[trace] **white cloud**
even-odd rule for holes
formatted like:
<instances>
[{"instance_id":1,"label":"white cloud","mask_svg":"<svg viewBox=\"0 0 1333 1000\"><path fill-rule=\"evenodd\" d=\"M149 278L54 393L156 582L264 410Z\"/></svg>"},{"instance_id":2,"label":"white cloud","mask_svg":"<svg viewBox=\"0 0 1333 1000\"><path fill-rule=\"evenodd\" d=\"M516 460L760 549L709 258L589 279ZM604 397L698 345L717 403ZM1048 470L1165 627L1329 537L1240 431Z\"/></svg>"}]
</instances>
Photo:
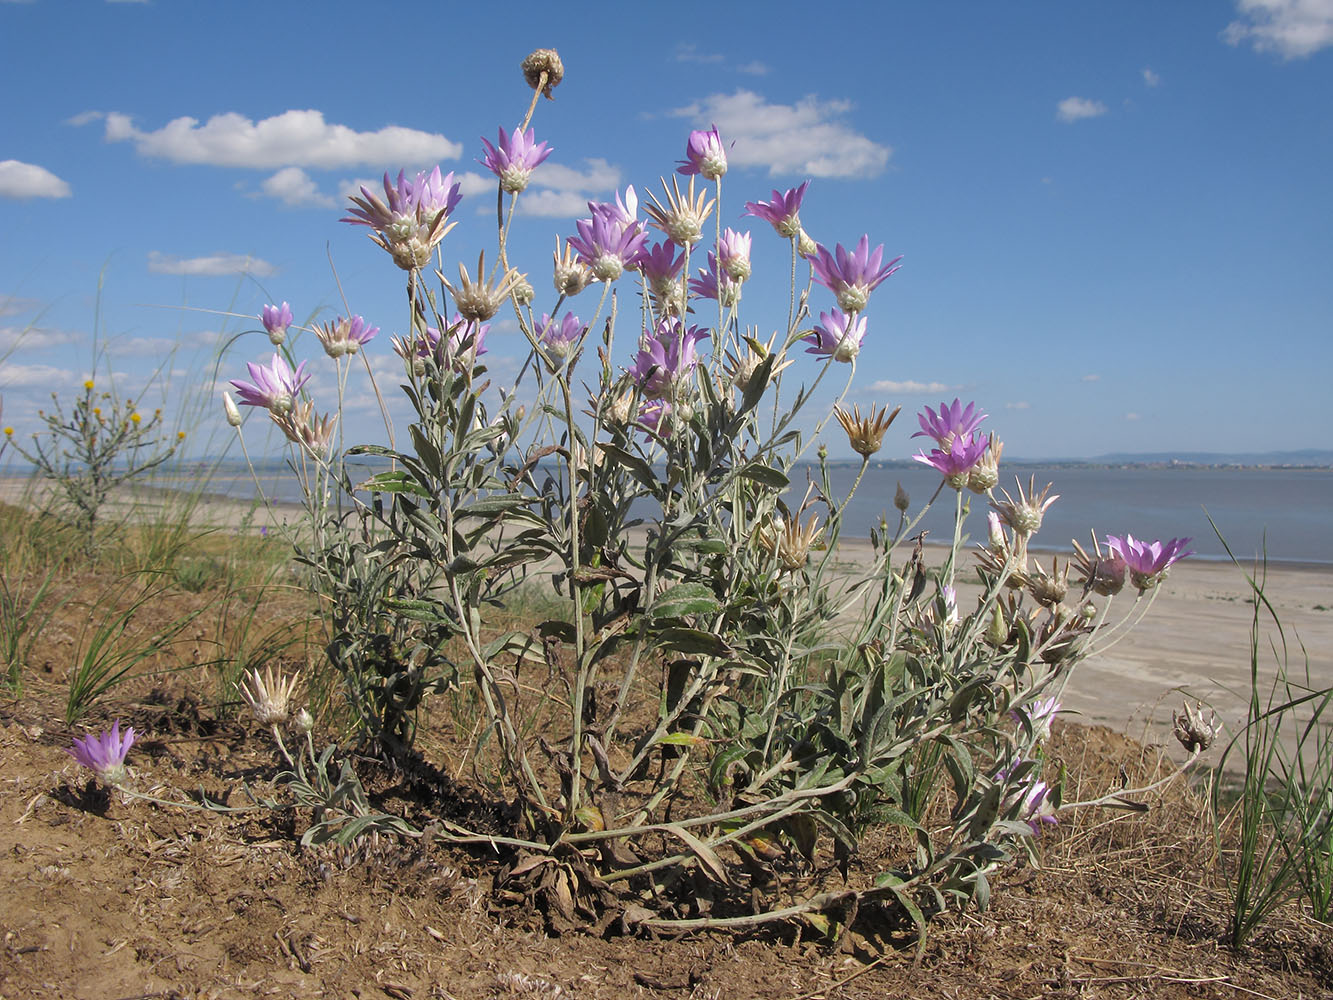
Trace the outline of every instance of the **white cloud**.
<instances>
[{"instance_id":1,"label":"white cloud","mask_svg":"<svg viewBox=\"0 0 1333 1000\"><path fill-rule=\"evenodd\" d=\"M765 64L756 60L741 65L736 68L738 72L749 75L754 75L758 76L765 75L770 72L770 68Z\"/></svg>"},{"instance_id":2,"label":"white cloud","mask_svg":"<svg viewBox=\"0 0 1333 1000\"><path fill-rule=\"evenodd\" d=\"M865 390L874 393L889 393L911 395L917 395L942 393L956 390L961 387L939 382L932 382L880 380L873 383Z\"/></svg>"},{"instance_id":3,"label":"white cloud","mask_svg":"<svg viewBox=\"0 0 1333 1000\"><path fill-rule=\"evenodd\" d=\"M674 53L676 61L681 62L705 64L720 64L725 59L721 53L711 52L705 53L699 51L697 44L690 42L677 43Z\"/></svg>"},{"instance_id":4,"label":"white cloud","mask_svg":"<svg viewBox=\"0 0 1333 1000\"><path fill-rule=\"evenodd\" d=\"M588 215L588 197L580 192L534 189L529 189L520 199L517 212L520 216L527 217L576 218Z\"/></svg>"},{"instance_id":5,"label":"white cloud","mask_svg":"<svg viewBox=\"0 0 1333 1000\"><path fill-rule=\"evenodd\" d=\"M1160 82L1160 76L1150 68L1144 67L1141 72L1144 84L1150 88L1158 86Z\"/></svg>"},{"instance_id":6,"label":"white cloud","mask_svg":"<svg viewBox=\"0 0 1333 1000\"><path fill-rule=\"evenodd\" d=\"M299 167L286 167L264 180L260 186L263 193L279 199L289 206L313 205L326 207L334 204L334 199L321 192L315 181Z\"/></svg>"},{"instance_id":7,"label":"white cloud","mask_svg":"<svg viewBox=\"0 0 1333 1000\"><path fill-rule=\"evenodd\" d=\"M92 110L79 113L65 120L64 123L71 126L80 127L105 118L105 113L100 111Z\"/></svg>"},{"instance_id":8,"label":"white cloud","mask_svg":"<svg viewBox=\"0 0 1333 1000\"><path fill-rule=\"evenodd\" d=\"M591 158L584 161L585 169L581 171L553 162L544 163L532 174L531 183L562 191L582 191L603 192L618 188L622 172L603 158Z\"/></svg>"},{"instance_id":9,"label":"white cloud","mask_svg":"<svg viewBox=\"0 0 1333 1000\"><path fill-rule=\"evenodd\" d=\"M1081 381L1086 382L1096 382L1100 380L1101 376L1098 374L1087 374L1081 377Z\"/></svg>"},{"instance_id":10,"label":"white cloud","mask_svg":"<svg viewBox=\"0 0 1333 1000\"><path fill-rule=\"evenodd\" d=\"M1015 410L1026 410L1030 409L1030 403L1026 401L1018 401L1016 402L1006 402L1004 405L1006 409Z\"/></svg>"},{"instance_id":11,"label":"white cloud","mask_svg":"<svg viewBox=\"0 0 1333 1000\"><path fill-rule=\"evenodd\" d=\"M1127 412L1124 416L1125 421L1137 421L1141 419L1140 415L1136 412Z\"/></svg>"},{"instance_id":12,"label":"white cloud","mask_svg":"<svg viewBox=\"0 0 1333 1000\"><path fill-rule=\"evenodd\" d=\"M1072 96L1058 102L1056 115L1057 119L1063 122L1070 123L1083 119L1101 116L1107 112L1107 107L1101 102L1086 98Z\"/></svg>"},{"instance_id":13,"label":"white cloud","mask_svg":"<svg viewBox=\"0 0 1333 1000\"><path fill-rule=\"evenodd\" d=\"M117 112L106 113L105 139L110 142L131 141L141 156L161 158L174 163L259 168L302 166L327 169L362 164L405 163L423 164L461 156L462 146L441 135L398 126L388 126L373 132L358 132L348 126L327 123L319 110L292 110L255 122L234 111L213 116L202 125L193 117L178 117L154 132L136 129L130 116Z\"/></svg>"},{"instance_id":14,"label":"white cloud","mask_svg":"<svg viewBox=\"0 0 1333 1000\"><path fill-rule=\"evenodd\" d=\"M5 352L21 348L29 350L80 342L83 338L83 333L76 331L51 329L38 327L13 327L0 327L0 350Z\"/></svg>"},{"instance_id":15,"label":"white cloud","mask_svg":"<svg viewBox=\"0 0 1333 1000\"><path fill-rule=\"evenodd\" d=\"M1304 58L1323 48L1333 45L1333 0L1237 0L1236 8L1241 18L1230 23L1223 33L1223 39L1232 45L1239 45L1247 41L1258 51L1276 52L1287 59Z\"/></svg>"},{"instance_id":16,"label":"white cloud","mask_svg":"<svg viewBox=\"0 0 1333 1000\"><path fill-rule=\"evenodd\" d=\"M0 316L17 315L36 310L41 304L38 300L17 296L0 296Z\"/></svg>"},{"instance_id":17,"label":"white cloud","mask_svg":"<svg viewBox=\"0 0 1333 1000\"><path fill-rule=\"evenodd\" d=\"M257 257L231 253L219 253L208 256L193 258L181 258L156 251L150 251L148 257L148 270L152 273L178 275L205 276L221 276L245 274L261 277L269 276L277 272L274 266Z\"/></svg>"},{"instance_id":18,"label":"white cloud","mask_svg":"<svg viewBox=\"0 0 1333 1000\"><path fill-rule=\"evenodd\" d=\"M839 119L852 109L851 102L840 100L821 101L812 94L791 105L773 104L752 91L739 90L732 94L714 94L686 107L673 110L672 116L688 118L704 125L715 123L728 147L730 165L767 167L770 175L801 175L815 177L872 177L883 171L893 151L889 146L876 143Z\"/></svg>"},{"instance_id":19,"label":"white cloud","mask_svg":"<svg viewBox=\"0 0 1333 1000\"><path fill-rule=\"evenodd\" d=\"M106 353L111 356L134 357L163 357L170 354L180 346L176 339L162 337L119 337L108 340L106 344Z\"/></svg>"},{"instance_id":20,"label":"white cloud","mask_svg":"<svg viewBox=\"0 0 1333 1000\"><path fill-rule=\"evenodd\" d=\"M69 198L72 192L67 182L40 166L11 159L0 161L0 197L19 199L38 198Z\"/></svg>"},{"instance_id":21,"label":"white cloud","mask_svg":"<svg viewBox=\"0 0 1333 1000\"><path fill-rule=\"evenodd\" d=\"M46 388L53 386L62 386L73 382L77 376L74 371L43 364L24 365L4 363L0 363L0 388L11 389Z\"/></svg>"}]
</instances>

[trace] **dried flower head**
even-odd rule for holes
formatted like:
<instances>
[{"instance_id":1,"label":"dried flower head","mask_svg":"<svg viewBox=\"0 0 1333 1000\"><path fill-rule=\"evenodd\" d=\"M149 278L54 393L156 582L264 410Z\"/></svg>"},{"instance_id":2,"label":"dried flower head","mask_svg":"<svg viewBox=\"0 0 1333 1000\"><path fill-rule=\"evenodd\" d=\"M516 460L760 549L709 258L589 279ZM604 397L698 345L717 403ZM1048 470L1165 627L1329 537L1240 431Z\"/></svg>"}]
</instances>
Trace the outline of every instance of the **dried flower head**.
<instances>
[{"instance_id":1,"label":"dried flower head","mask_svg":"<svg viewBox=\"0 0 1333 1000\"><path fill-rule=\"evenodd\" d=\"M339 317L334 321L315 326L315 332L328 356L335 359L358 352L362 346L370 341L380 330L376 327L369 327L361 316L357 315L349 318Z\"/></svg>"},{"instance_id":2,"label":"dried flower head","mask_svg":"<svg viewBox=\"0 0 1333 1000\"><path fill-rule=\"evenodd\" d=\"M457 311L465 320L480 321L492 318L518 284L526 277L513 269L508 270L493 286L484 277L484 250L479 256L476 281L472 280L463 264L459 263L460 282L458 286L453 285L438 271L437 275L453 297Z\"/></svg>"},{"instance_id":3,"label":"dried flower head","mask_svg":"<svg viewBox=\"0 0 1333 1000\"><path fill-rule=\"evenodd\" d=\"M1064 600L1068 592L1068 562L1061 568L1058 557L1053 557L1049 574L1035 559L1032 569L1025 573L1027 590L1037 602L1044 606L1053 608Z\"/></svg>"},{"instance_id":4,"label":"dried flower head","mask_svg":"<svg viewBox=\"0 0 1333 1000\"><path fill-rule=\"evenodd\" d=\"M1214 741L1221 728L1215 713L1210 709L1206 719L1202 704L1198 702L1193 710L1184 702L1182 712L1173 712L1173 732L1177 739L1187 751L1193 754L1207 750Z\"/></svg>"},{"instance_id":5,"label":"dried flower head","mask_svg":"<svg viewBox=\"0 0 1333 1000\"><path fill-rule=\"evenodd\" d=\"M1039 532L1045 511L1058 499L1060 495L1048 495L1053 485L1049 482L1039 493L1035 487L1035 476L1032 476L1025 491L1022 482L1016 479L1017 499L1002 488L1003 501L992 501L991 505L1001 518L1016 534L1029 538Z\"/></svg>"},{"instance_id":6,"label":"dried flower head","mask_svg":"<svg viewBox=\"0 0 1333 1000\"><path fill-rule=\"evenodd\" d=\"M1104 555L1094 532L1092 537L1094 550L1092 555L1088 554L1076 540L1072 543L1076 551L1076 560L1080 570L1084 575L1083 583L1085 587L1103 596L1113 596L1122 590L1126 581L1127 567L1117 552L1108 551Z\"/></svg>"},{"instance_id":7,"label":"dried flower head","mask_svg":"<svg viewBox=\"0 0 1333 1000\"><path fill-rule=\"evenodd\" d=\"M99 780L108 785L119 785L126 778L125 758L135 739L135 730L127 726L124 736L120 734L119 719L117 719L110 730L97 735L91 734L73 740L73 746L65 749L81 765L93 771Z\"/></svg>"},{"instance_id":8,"label":"dried flower head","mask_svg":"<svg viewBox=\"0 0 1333 1000\"><path fill-rule=\"evenodd\" d=\"M748 349L742 353L738 347L734 354L729 349L725 354L724 369L734 385L743 392L747 391L755 372L761 363L772 353L776 333L765 343L758 342L756 329L752 328L744 338ZM771 380L792 363L792 359L785 359L774 364L769 376Z\"/></svg>"},{"instance_id":9,"label":"dried flower head","mask_svg":"<svg viewBox=\"0 0 1333 1000\"><path fill-rule=\"evenodd\" d=\"M270 665L261 673L257 667L238 685L238 691L249 706L258 722L265 726L276 726L285 723L289 716L289 703L299 679L299 673L285 679L280 675L275 676Z\"/></svg>"},{"instance_id":10,"label":"dried flower head","mask_svg":"<svg viewBox=\"0 0 1333 1000\"><path fill-rule=\"evenodd\" d=\"M562 82L564 74L564 68L556 49L537 49L524 58L520 65L527 83L534 91L539 91L548 99L553 99L552 90Z\"/></svg>"},{"instance_id":11,"label":"dried flower head","mask_svg":"<svg viewBox=\"0 0 1333 1000\"><path fill-rule=\"evenodd\" d=\"M854 407L852 412L848 413L840 405L835 408L835 415L847 434L851 448L866 459L880 451L885 433L900 411L902 406L895 407L892 411L872 407L869 414L863 418L859 412L859 405Z\"/></svg>"},{"instance_id":12,"label":"dried flower head","mask_svg":"<svg viewBox=\"0 0 1333 1000\"><path fill-rule=\"evenodd\" d=\"M805 567L811 549L817 547L823 531L814 515L803 527L797 518L790 522L778 517L761 527L756 537L760 546L777 558L781 570L794 573Z\"/></svg>"},{"instance_id":13,"label":"dried flower head","mask_svg":"<svg viewBox=\"0 0 1333 1000\"><path fill-rule=\"evenodd\" d=\"M573 249L568 242L564 243L562 253L560 240L557 236L557 248L553 255L554 259L553 283L557 292L565 296L577 295L593 282L594 278L588 266L575 257Z\"/></svg>"},{"instance_id":14,"label":"dried flower head","mask_svg":"<svg viewBox=\"0 0 1333 1000\"><path fill-rule=\"evenodd\" d=\"M645 212L671 241L682 246L688 246L702 238L704 224L711 213L715 200L708 197L706 191L699 193L696 197L694 179L691 175L686 191L681 191L677 177L673 176L670 190L666 186L666 181L662 179L665 204L650 193L653 204L644 208Z\"/></svg>"},{"instance_id":15,"label":"dried flower head","mask_svg":"<svg viewBox=\"0 0 1333 1000\"><path fill-rule=\"evenodd\" d=\"M969 471L967 486L970 491L979 495L986 495L999 483L998 467L1003 449L1003 443L993 431L988 437L989 444L985 454L980 462Z\"/></svg>"},{"instance_id":16,"label":"dried flower head","mask_svg":"<svg viewBox=\"0 0 1333 1000\"><path fill-rule=\"evenodd\" d=\"M333 440L333 429L338 417L327 414L321 417L315 413L313 401L305 400L295 405L292 410L282 415L270 412L271 417L289 441L304 448L315 458L320 460L327 459Z\"/></svg>"}]
</instances>

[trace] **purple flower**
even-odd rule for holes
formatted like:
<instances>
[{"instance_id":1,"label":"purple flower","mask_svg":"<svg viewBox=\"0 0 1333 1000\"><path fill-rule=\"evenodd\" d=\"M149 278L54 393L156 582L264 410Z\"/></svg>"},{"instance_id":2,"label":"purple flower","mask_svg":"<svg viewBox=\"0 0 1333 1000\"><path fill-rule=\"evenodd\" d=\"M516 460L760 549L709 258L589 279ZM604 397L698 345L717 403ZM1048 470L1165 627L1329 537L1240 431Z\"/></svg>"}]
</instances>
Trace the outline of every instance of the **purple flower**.
<instances>
[{"instance_id":1,"label":"purple flower","mask_svg":"<svg viewBox=\"0 0 1333 1000\"><path fill-rule=\"evenodd\" d=\"M633 263L647 239L647 232L638 221L625 222L615 209L609 206L589 204L593 211L593 218L576 221L577 235L568 239L567 243L598 280L609 282L618 279L626 268L632 269Z\"/></svg>"},{"instance_id":2,"label":"purple flower","mask_svg":"<svg viewBox=\"0 0 1333 1000\"><path fill-rule=\"evenodd\" d=\"M135 739L135 731L129 726L122 738L117 718L111 730L97 735L89 734L83 738L74 738L72 747L65 749L81 765L93 771L104 784L117 785L127 777L124 761Z\"/></svg>"},{"instance_id":3,"label":"purple flower","mask_svg":"<svg viewBox=\"0 0 1333 1000\"><path fill-rule=\"evenodd\" d=\"M647 432L662 437L666 435L673 409L671 403L665 399L646 400L641 406L637 416L637 423Z\"/></svg>"},{"instance_id":4,"label":"purple flower","mask_svg":"<svg viewBox=\"0 0 1333 1000\"><path fill-rule=\"evenodd\" d=\"M668 317L660 322L654 334L641 341L640 348L630 372L632 378L639 385L643 396L650 400L669 399L677 395L677 388L690 377L698 362L695 346L699 341L709 337L709 332L699 327L684 328L679 319Z\"/></svg>"},{"instance_id":5,"label":"purple flower","mask_svg":"<svg viewBox=\"0 0 1333 1000\"><path fill-rule=\"evenodd\" d=\"M820 312L820 322L804 340L809 344L806 353L830 357L839 362L849 363L856 357L865 334L867 321L864 316L849 315L836 309L829 313Z\"/></svg>"},{"instance_id":6,"label":"purple flower","mask_svg":"<svg viewBox=\"0 0 1333 1000\"><path fill-rule=\"evenodd\" d=\"M685 254L671 241L662 241L650 246L646 246L639 251L634 260L634 266L643 276L652 289L660 285L668 285L679 279L685 260Z\"/></svg>"},{"instance_id":7,"label":"purple flower","mask_svg":"<svg viewBox=\"0 0 1333 1000\"><path fill-rule=\"evenodd\" d=\"M1156 541L1149 543L1137 540L1128 534L1122 538L1107 535L1106 542L1109 553L1120 560L1129 571L1131 580L1141 592L1158 584L1164 579L1168 569L1172 564L1194 553L1182 551L1191 540L1190 538L1173 538L1166 542Z\"/></svg>"},{"instance_id":8,"label":"purple flower","mask_svg":"<svg viewBox=\"0 0 1333 1000\"><path fill-rule=\"evenodd\" d=\"M799 236L801 229L799 210L806 190L810 182L806 181L797 188L788 190L783 194L774 188L770 202L746 202L744 214L761 218L769 222L780 236L790 239Z\"/></svg>"},{"instance_id":9,"label":"purple flower","mask_svg":"<svg viewBox=\"0 0 1333 1000\"><path fill-rule=\"evenodd\" d=\"M973 467L983 459L989 446L989 440L986 436L972 434L965 437L959 436L954 438L948 450L934 449L927 455L923 453L913 456L915 460L934 467L943 475L950 486L956 489L961 489L967 484L968 474Z\"/></svg>"},{"instance_id":10,"label":"purple flower","mask_svg":"<svg viewBox=\"0 0 1333 1000\"><path fill-rule=\"evenodd\" d=\"M691 132L687 143L686 160L680 161L676 171L683 175L692 175L699 174L710 180L717 180L727 172L727 159L725 149L715 124L710 130L696 130Z\"/></svg>"},{"instance_id":11,"label":"purple flower","mask_svg":"<svg viewBox=\"0 0 1333 1000\"><path fill-rule=\"evenodd\" d=\"M445 359L456 371L463 372L472 369L476 359L487 352L484 341L491 324L466 321L461 315L456 313L451 320L448 330L448 341L444 348ZM432 348L438 346L441 339L440 332L432 327L427 327L427 334L431 339Z\"/></svg>"},{"instance_id":12,"label":"purple flower","mask_svg":"<svg viewBox=\"0 0 1333 1000\"><path fill-rule=\"evenodd\" d=\"M285 300L280 307L269 304L262 307L261 316L262 323L274 346L279 346L284 342L288 328L293 321L293 315L289 305Z\"/></svg>"},{"instance_id":13,"label":"purple flower","mask_svg":"<svg viewBox=\"0 0 1333 1000\"><path fill-rule=\"evenodd\" d=\"M922 429L910 436L927 436L934 439L942 449L948 450L955 437L972 434L987 416L983 413L976 413L976 402L970 402L964 410L960 403L957 397L950 406L942 402L938 414L928 406L917 417Z\"/></svg>"},{"instance_id":14,"label":"purple flower","mask_svg":"<svg viewBox=\"0 0 1333 1000\"><path fill-rule=\"evenodd\" d=\"M711 251L707 254L708 268L699 270L699 276L689 280L689 288L693 293L702 297L721 301L722 307L731 308L739 302L741 295L741 284L724 271L719 274L716 255Z\"/></svg>"},{"instance_id":15,"label":"purple flower","mask_svg":"<svg viewBox=\"0 0 1333 1000\"><path fill-rule=\"evenodd\" d=\"M543 313L537 326L537 337L553 358L561 362L572 354L575 346L585 329L578 316L572 313L567 313L558 322L548 314Z\"/></svg>"},{"instance_id":16,"label":"purple flower","mask_svg":"<svg viewBox=\"0 0 1333 1000\"><path fill-rule=\"evenodd\" d=\"M333 322L316 327L315 331L329 357L334 358L357 353L362 345L370 341L380 330L376 327L369 327L361 316L357 315L347 319L339 317Z\"/></svg>"},{"instance_id":17,"label":"purple flower","mask_svg":"<svg viewBox=\"0 0 1333 1000\"><path fill-rule=\"evenodd\" d=\"M509 136L502 126L499 130L499 146L494 146L483 137L482 141L488 151L482 162L499 178L502 190L513 193L521 192L526 188L531 172L547 158L552 151L545 142L536 144L534 130L517 129Z\"/></svg>"},{"instance_id":18,"label":"purple flower","mask_svg":"<svg viewBox=\"0 0 1333 1000\"><path fill-rule=\"evenodd\" d=\"M1027 719L1037 742L1043 742L1050 736L1052 724L1061 707L1061 703L1055 697L1051 697L1022 708L1012 710L1010 714L1017 721L1021 722L1023 718Z\"/></svg>"},{"instance_id":19,"label":"purple flower","mask_svg":"<svg viewBox=\"0 0 1333 1000\"><path fill-rule=\"evenodd\" d=\"M902 255L882 265L883 244L871 252L868 246L868 236L863 234L854 251L849 252L841 244L837 244L835 254L830 254L824 246L817 247L815 256L811 261L814 280L828 288L837 296L839 307L846 312L860 312L865 308L870 292L898 269Z\"/></svg>"},{"instance_id":20,"label":"purple flower","mask_svg":"<svg viewBox=\"0 0 1333 1000\"><path fill-rule=\"evenodd\" d=\"M1034 783L1024 795L1020 809L1020 818L1026 822L1034 835L1040 834L1044 824L1054 825L1058 822L1050 796L1051 790L1047 783L1039 780Z\"/></svg>"},{"instance_id":21,"label":"purple flower","mask_svg":"<svg viewBox=\"0 0 1333 1000\"><path fill-rule=\"evenodd\" d=\"M254 363L246 363L252 382L229 380L240 396L240 405L264 407L280 417L290 412L301 389L312 376L304 373L305 361L301 362L294 372L282 356L275 352L270 366L266 368Z\"/></svg>"},{"instance_id":22,"label":"purple flower","mask_svg":"<svg viewBox=\"0 0 1333 1000\"><path fill-rule=\"evenodd\" d=\"M368 226L375 232L374 241L392 255L399 266L408 270L420 269L429 261L430 253L453 225L446 220L462 198L452 172L442 177L437 165L429 175L421 171L410 181L401 170L395 184L386 171L383 181L385 196L384 201L364 186L360 188L362 197L352 197L351 215L339 221Z\"/></svg>"}]
</instances>

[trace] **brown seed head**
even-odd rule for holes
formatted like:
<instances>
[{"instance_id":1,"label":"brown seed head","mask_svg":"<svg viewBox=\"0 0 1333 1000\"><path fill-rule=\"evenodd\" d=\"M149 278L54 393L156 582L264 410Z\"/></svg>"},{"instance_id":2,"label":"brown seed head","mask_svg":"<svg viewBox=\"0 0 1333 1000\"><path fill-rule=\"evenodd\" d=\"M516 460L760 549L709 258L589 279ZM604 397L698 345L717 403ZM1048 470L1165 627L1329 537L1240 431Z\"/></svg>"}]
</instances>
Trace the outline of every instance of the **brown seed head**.
<instances>
[{"instance_id":1,"label":"brown seed head","mask_svg":"<svg viewBox=\"0 0 1333 1000\"><path fill-rule=\"evenodd\" d=\"M880 450L885 432L901 410L901 406L895 408L890 412L887 408L879 409L872 406L869 414L863 418L859 412L859 406L855 406L850 414L839 406L835 410L835 415L847 434L852 449L867 459Z\"/></svg>"},{"instance_id":2,"label":"brown seed head","mask_svg":"<svg viewBox=\"0 0 1333 1000\"><path fill-rule=\"evenodd\" d=\"M552 90L561 83L564 75L563 63L555 49L536 49L522 61L521 66L526 81L532 89L541 91L547 99L553 99Z\"/></svg>"}]
</instances>

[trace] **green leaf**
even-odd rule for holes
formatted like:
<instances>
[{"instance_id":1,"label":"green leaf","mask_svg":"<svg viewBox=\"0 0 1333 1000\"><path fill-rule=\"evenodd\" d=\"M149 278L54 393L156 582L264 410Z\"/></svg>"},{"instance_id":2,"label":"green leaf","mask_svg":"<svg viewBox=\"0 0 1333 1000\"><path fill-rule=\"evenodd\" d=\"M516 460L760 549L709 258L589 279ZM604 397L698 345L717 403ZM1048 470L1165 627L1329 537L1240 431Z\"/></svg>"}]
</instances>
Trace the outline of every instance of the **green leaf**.
<instances>
[{"instance_id":1,"label":"green leaf","mask_svg":"<svg viewBox=\"0 0 1333 1000\"><path fill-rule=\"evenodd\" d=\"M365 491L395 494L403 493L410 494L428 499L432 498L432 493L418 483L403 470L395 470L375 475L354 487L358 491Z\"/></svg>"},{"instance_id":2,"label":"green leaf","mask_svg":"<svg viewBox=\"0 0 1333 1000\"><path fill-rule=\"evenodd\" d=\"M658 597L650 611L655 617L664 618L677 617L690 614L714 614L721 608L711 588L701 583L682 583L668 590Z\"/></svg>"},{"instance_id":3,"label":"green leaf","mask_svg":"<svg viewBox=\"0 0 1333 1000\"><path fill-rule=\"evenodd\" d=\"M656 636L658 645L666 649L689 655L701 655L724 656L730 652L730 647L720 636L702 630L682 627L668 627L660 629Z\"/></svg>"},{"instance_id":4,"label":"green leaf","mask_svg":"<svg viewBox=\"0 0 1333 1000\"><path fill-rule=\"evenodd\" d=\"M645 460L620 447L604 442L599 442L598 446L604 454L625 468L634 478L652 492L659 485L651 467Z\"/></svg>"},{"instance_id":5,"label":"green leaf","mask_svg":"<svg viewBox=\"0 0 1333 1000\"><path fill-rule=\"evenodd\" d=\"M737 470L737 474L744 478L778 490L786 489L790 485L790 481L785 474L759 461L753 461Z\"/></svg>"}]
</instances>

